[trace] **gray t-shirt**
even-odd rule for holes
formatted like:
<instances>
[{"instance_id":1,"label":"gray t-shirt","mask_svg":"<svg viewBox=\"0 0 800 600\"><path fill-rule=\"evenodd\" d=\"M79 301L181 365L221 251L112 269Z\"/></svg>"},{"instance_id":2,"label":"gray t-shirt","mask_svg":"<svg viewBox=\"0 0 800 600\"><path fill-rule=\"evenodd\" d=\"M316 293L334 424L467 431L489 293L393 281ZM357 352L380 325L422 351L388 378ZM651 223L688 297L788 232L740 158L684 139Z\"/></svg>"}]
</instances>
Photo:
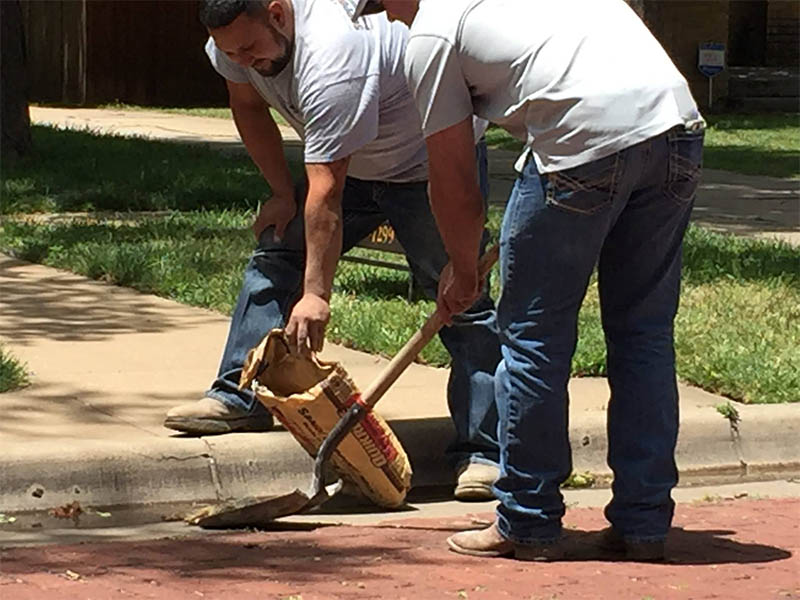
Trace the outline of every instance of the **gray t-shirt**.
<instances>
[{"instance_id":1,"label":"gray t-shirt","mask_svg":"<svg viewBox=\"0 0 800 600\"><path fill-rule=\"evenodd\" d=\"M426 137L453 125L474 114L499 125L527 144L541 173L576 167L641 142L680 124L700 117L686 82L652 34L623 0L421 0L406 51L406 70L409 87L414 94Z\"/></svg>"},{"instance_id":2,"label":"gray t-shirt","mask_svg":"<svg viewBox=\"0 0 800 600\"><path fill-rule=\"evenodd\" d=\"M305 143L305 162L310 163L326 163L350 156L348 175L359 179L392 182L420 181L427 179L427 160L419 117L405 80L403 60L409 30L400 22L390 23L383 14L366 17L352 23L337 0L294 0L295 44L292 60L276 77L264 77L253 69L239 66L217 48L211 37L206 44L206 52L214 68L226 79L239 83L250 83L270 106L274 107L292 126Z\"/></svg>"}]
</instances>

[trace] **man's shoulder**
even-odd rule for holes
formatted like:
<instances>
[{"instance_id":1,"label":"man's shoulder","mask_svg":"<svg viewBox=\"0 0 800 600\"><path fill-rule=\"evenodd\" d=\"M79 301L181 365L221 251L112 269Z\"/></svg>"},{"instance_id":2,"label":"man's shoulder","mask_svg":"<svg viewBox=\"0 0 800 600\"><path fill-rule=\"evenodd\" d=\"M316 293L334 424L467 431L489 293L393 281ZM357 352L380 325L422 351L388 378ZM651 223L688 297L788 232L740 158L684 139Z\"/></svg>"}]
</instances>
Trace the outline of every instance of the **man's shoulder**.
<instances>
[{"instance_id":1,"label":"man's shoulder","mask_svg":"<svg viewBox=\"0 0 800 600\"><path fill-rule=\"evenodd\" d=\"M295 8L298 12L295 23L296 27L295 35L297 44L309 49L328 49L342 43L351 43L355 38L356 28L342 7L337 0L295 0Z\"/></svg>"},{"instance_id":2,"label":"man's shoulder","mask_svg":"<svg viewBox=\"0 0 800 600\"><path fill-rule=\"evenodd\" d=\"M477 2L473 0L426 0L420 3L418 12L410 31L410 39L429 37L435 37L455 45L458 36L458 32L462 18Z\"/></svg>"},{"instance_id":3,"label":"man's shoulder","mask_svg":"<svg viewBox=\"0 0 800 600\"><path fill-rule=\"evenodd\" d=\"M307 92L313 89L319 90L335 83L369 75L376 69L380 61L373 60L373 53L381 51L370 37L370 32L335 23L326 28L317 23L296 33L296 55L293 66L298 89Z\"/></svg>"}]
</instances>

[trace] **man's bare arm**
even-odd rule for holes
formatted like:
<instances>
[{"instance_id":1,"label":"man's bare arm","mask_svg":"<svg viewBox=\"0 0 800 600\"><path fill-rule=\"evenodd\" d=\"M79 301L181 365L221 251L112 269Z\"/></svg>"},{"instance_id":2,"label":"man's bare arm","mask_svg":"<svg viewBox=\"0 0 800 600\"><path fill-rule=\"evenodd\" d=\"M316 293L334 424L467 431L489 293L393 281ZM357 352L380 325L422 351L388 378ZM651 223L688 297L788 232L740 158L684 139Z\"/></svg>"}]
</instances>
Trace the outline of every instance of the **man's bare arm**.
<instances>
[{"instance_id":1,"label":"man's bare arm","mask_svg":"<svg viewBox=\"0 0 800 600\"><path fill-rule=\"evenodd\" d=\"M301 350L308 348L314 351L320 351L323 345L325 328L330 317L329 303L334 275L342 247L342 193L350 157L328 163L306 164L309 187L304 213L306 246L306 260L303 296L293 309L286 328L287 335L295 347Z\"/></svg>"},{"instance_id":2,"label":"man's bare arm","mask_svg":"<svg viewBox=\"0 0 800 600\"><path fill-rule=\"evenodd\" d=\"M342 193L349 161L349 157L330 163L310 164L306 165L309 183L309 188L305 211L307 257L304 284L304 292L314 294L329 300L336 267L342 249Z\"/></svg>"},{"instance_id":3,"label":"man's bare arm","mask_svg":"<svg viewBox=\"0 0 800 600\"><path fill-rule=\"evenodd\" d=\"M273 197L263 205L253 227L256 238L267 226L274 225L276 237L281 238L286 226L296 213L297 208L294 196L294 186L283 151L281 134L270 112L267 104L250 84L227 81L230 105L235 123L249 154L272 189Z\"/></svg>"},{"instance_id":4,"label":"man's bare arm","mask_svg":"<svg viewBox=\"0 0 800 600\"><path fill-rule=\"evenodd\" d=\"M477 297L480 289L477 267L481 238L485 222L484 205L479 186L475 157L472 117L426 138L429 161L430 200L433 212L450 260L440 279L438 306L441 313L446 319L469 308Z\"/></svg>"}]
</instances>

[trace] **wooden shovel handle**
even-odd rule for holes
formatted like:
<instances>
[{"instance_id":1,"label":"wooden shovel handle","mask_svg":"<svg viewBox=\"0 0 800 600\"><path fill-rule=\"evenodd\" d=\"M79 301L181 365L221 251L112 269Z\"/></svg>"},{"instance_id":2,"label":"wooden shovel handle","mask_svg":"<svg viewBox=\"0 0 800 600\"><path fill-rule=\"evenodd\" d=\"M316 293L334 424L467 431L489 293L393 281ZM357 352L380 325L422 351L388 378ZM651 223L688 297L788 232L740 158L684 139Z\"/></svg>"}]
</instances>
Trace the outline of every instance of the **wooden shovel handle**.
<instances>
[{"instance_id":1,"label":"wooden shovel handle","mask_svg":"<svg viewBox=\"0 0 800 600\"><path fill-rule=\"evenodd\" d=\"M414 334L372 383L362 395L362 404L370 411L396 380L414 360L419 353L437 333L443 325L443 321L439 311L435 310L428 318L421 328ZM495 245L488 249L480 259L478 267L481 280L485 278L499 257L499 246Z\"/></svg>"}]
</instances>

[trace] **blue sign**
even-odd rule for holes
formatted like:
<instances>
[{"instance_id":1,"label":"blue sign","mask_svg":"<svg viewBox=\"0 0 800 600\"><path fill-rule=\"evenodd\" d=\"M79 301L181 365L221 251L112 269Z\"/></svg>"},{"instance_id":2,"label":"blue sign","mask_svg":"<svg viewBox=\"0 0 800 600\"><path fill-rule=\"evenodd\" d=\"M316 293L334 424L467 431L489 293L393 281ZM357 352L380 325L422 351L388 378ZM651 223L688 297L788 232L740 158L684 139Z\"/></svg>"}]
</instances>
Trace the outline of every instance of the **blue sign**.
<instances>
[{"instance_id":1,"label":"blue sign","mask_svg":"<svg viewBox=\"0 0 800 600\"><path fill-rule=\"evenodd\" d=\"M708 43L702 43L699 45L698 58L698 68L706 77L711 78L722 72L725 68L725 44L712 42Z\"/></svg>"}]
</instances>

